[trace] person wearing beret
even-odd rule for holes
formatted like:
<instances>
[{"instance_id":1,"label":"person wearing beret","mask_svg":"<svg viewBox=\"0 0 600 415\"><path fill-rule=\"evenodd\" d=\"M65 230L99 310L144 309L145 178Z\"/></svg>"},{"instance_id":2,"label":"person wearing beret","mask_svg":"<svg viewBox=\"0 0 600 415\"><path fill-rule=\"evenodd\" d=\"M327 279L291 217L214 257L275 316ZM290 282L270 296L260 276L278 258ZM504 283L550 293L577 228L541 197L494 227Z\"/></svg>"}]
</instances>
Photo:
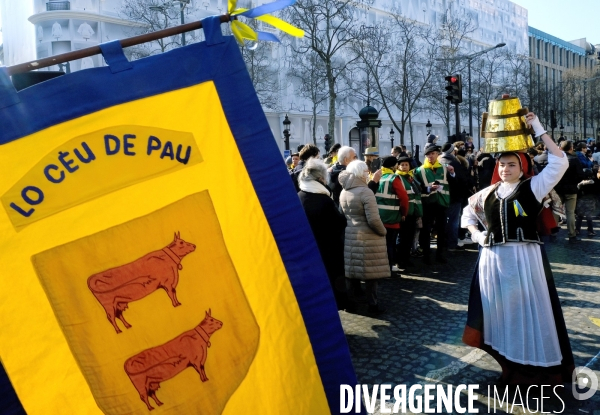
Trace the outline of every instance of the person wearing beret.
<instances>
[{"instance_id":1,"label":"person wearing beret","mask_svg":"<svg viewBox=\"0 0 600 415\"><path fill-rule=\"evenodd\" d=\"M437 240L436 261L440 263L447 263L443 253L446 248L446 235L447 209L450 203L450 182L455 180L455 174L453 166L442 164L437 160L441 152L440 147L433 145L425 149L425 162L414 170L414 178L419 183L423 208L423 216L422 220L423 224L419 238L419 243L423 251L423 262L427 265L431 265L431 243L430 238L431 230L434 229L437 235Z\"/></svg>"},{"instance_id":2,"label":"person wearing beret","mask_svg":"<svg viewBox=\"0 0 600 415\"><path fill-rule=\"evenodd\" d=\"M409 201L409 206L408 213L401 225L399 232L399 242L397 245L397 252L398 268L405 269L414 266L410 259L410 254L413 242L415 236L416 224L418 218L422 217L423 212L420 189L417 183L414 179L413 173L411 170L411 157L398 157L398 169L396 172L401 180L401 183L406 191Z\"/></svg>"},{"instance_id":3,"label":"person wearing beret","mask_svg":"<svg viewBox=\"0 0 600 415\"><path fill-rule=\"evenodd\" d=\"M382 175L380 180L378 189L375 195L380 217L387 231L386 238L386 244L390 271L399 271L393 269L396 263L395 253L397 236L404 220L408 213L409 207L409 198L400 178L395 172L398 162L396 157L390 155L384 158L382 164Z\"/></svg>"}]
</instances>

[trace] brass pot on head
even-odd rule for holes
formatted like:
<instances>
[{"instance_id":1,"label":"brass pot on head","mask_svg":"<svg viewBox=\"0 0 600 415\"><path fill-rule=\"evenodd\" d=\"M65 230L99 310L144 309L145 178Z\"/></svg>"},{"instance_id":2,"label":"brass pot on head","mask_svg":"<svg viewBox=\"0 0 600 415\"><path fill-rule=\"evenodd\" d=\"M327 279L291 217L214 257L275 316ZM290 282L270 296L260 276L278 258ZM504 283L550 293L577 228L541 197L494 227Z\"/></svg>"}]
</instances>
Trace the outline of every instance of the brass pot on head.
<instances>
[{"instance_id":1,"label":"brass pot on head","mask_svg":"<svg viewBox=\"0 0 600 415\"><path fill-rule=\"evenodd\" d=\"M505 94L501 99L490 101L488 112L482 114L481 135L485 140L485 152L490 153L524 151L534 146L532 138L533 129L527 125L525 115L530 111L526 108L522 108L519 99Z\"/></svg>"}]
</instances>

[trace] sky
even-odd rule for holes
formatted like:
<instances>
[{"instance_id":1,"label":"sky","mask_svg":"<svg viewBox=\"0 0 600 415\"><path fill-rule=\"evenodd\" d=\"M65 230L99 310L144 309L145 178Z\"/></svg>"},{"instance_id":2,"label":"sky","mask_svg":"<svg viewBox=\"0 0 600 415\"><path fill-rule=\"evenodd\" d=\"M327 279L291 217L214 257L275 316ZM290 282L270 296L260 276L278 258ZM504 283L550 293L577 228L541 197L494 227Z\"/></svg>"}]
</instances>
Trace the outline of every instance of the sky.
<instances>
[{"instance_id":1,"label":"sky","mask_svg":"<svg viewBox=\"0 0 600 415\"><path fill-rule=\"evenodd\" d=\"M570 41L586 37L587 41L593 44L600 44L600 25L598 21L600 5L600 0L510 0L514 3L528 9L528 17L529 25L535 28L566 41Z\"/></svg>"},{"instance_id":2,"label":"sky","mask_svg":"<svg viewBox=\"0 0 600 415\"><path fill-rule=\"evenodd\" d=\"M600 29L598 9L600 9L600 0L512 0L512 1L528 10L529 25L540 30L564 40L569 41L585 37L591 44L600 44ZM2 43L2 34L0 31L0 43Z\"/></svg>"}]
</instances>

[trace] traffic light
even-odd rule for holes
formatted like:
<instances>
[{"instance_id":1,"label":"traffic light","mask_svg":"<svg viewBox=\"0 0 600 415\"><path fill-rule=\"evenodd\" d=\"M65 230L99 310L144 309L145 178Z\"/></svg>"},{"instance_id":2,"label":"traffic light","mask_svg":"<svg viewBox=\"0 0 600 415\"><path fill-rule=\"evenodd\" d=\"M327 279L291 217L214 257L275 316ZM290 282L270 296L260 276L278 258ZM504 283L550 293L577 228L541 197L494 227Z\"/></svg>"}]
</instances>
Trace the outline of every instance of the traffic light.
<instances>
[{"instance_id":1,"label":"traffic light","mask_svg":"<svg viewBox=\"0 0 600 415\"><path fill-rule=\"evenodd\" d=\"M454 104L458 104L462 102L462 84L461 75L452 75L450 76L446 76L445 79L447 82L447 86L444 88L448 91L448 95L445 98Z\"/></svg>"},{"instance_id":2,"label":"traffic light","mask_svg":"<svg viewBox=\"0 0 600 415\"><path fill-rule=\"evenodd\" d=\"M551 120L551 126L550 124L551 129L555 129L557 127L557 123L555 110L551 110L550 112Z\"/></svg>"}]
</instances>

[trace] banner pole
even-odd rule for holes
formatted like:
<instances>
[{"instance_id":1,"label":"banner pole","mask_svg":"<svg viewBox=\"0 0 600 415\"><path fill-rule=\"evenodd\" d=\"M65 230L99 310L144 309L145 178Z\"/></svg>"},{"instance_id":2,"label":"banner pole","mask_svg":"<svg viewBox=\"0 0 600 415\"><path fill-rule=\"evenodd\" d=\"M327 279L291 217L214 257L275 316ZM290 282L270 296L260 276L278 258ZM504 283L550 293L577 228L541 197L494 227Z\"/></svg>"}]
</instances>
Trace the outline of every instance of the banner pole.
<instances>
[{"instance_id":1,"label":"banner pole","mask_svg":"<svg viewBox=\"0 0 600 415\"><path fill-rule=\"evenodd\" d=\"M101 52L100 46L93 46L83 49L65 53L37 60L11 66L7 67L6 71L9 76L16 74L23 73L87 57L102 53ZM202 21L198 21L172 27L158 31L120 40L121 46L125 48L156 40L163 38L188 32L202 28ZM221 15L220 18L221 23L229 22L232 18L228 15Z\"/></svg>"}]
</instances>

